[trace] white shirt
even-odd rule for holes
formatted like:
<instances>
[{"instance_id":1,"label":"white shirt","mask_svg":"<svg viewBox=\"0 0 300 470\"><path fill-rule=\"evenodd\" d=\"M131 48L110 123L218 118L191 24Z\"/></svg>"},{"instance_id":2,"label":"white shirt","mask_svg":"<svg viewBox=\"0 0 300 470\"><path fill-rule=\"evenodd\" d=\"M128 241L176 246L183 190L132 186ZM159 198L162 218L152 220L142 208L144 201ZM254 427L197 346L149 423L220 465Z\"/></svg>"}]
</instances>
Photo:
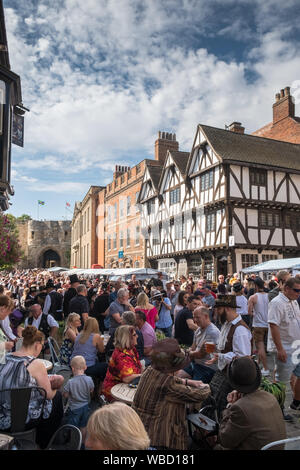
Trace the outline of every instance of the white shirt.
<instances>
[{"instance_id":1,"label":"white shirt","mask_svg":"<svg viewBox=\"0 0 300 470\"><path fill-rule=\"evenodd\" d=\"M59 325L53 317L49 314L47 316L47 321L50 328L55 327L59 328ZM37 319L33 318L32 326L35 326L38 330L41 321L42 315L42 313ZM28 325L28 318L26 318L25 323L25 327L29 326Z\"/></svg>"},{"instance_id":2,"label":"white shirt","mask_svg":"<svg viewBox=\"0 0 300 470\"><path fill-rule=\"evenodd\" d=\"M297 300L290 300L281 292L269 303L268 314L268 323L276 324L279 328L281 342L283 347L287 353L292 353L292 343L296 340L300 340L300 308ZM277 349L271 335L270 327L269 325L267 351L277 352Z\"/></svg>"},{"instance_id":3,"label":"white shirt","mask_svg":"<svg viewBox=\"0 0 300 470\"><path fill-rule=\"evenodd\" d=\"M232 341L232 352L224 353L219 353L218 360L218 366L219 370L223 370L227 364L231 362L234 357L251 356L251 340L252 336L250 330L244 326L240 325L235 330ZM232 325L234 325L243 319L239 314L233 321L229 322L225 322L221 329L220 336L218 344L218 350L220 351L224 349L229 331Z\"/></svg>"},{"instance_id":4,"label":"white shirt","mask_svg":"<svg viewBox=\"0 0 300 470\"><path fill-rule=\"evenodd\" d=\"M9 339L9 340L14 341L16 338L16 336L14 335L10 326L10 323L9 316L7 316L2 320L0 320L0 323L2 327L4 332Z\"/></svg>"},{"instance_id":5,"label":"white shirt","mask_svg":"<svg viewBox=\"0 0 300 470\"><path fill-rule=\"evenodd\" d=\"M248 302L247 298L243 295L238 295L240 296L236 296L236 302L237 306L236 313L238 313L240 315L247 315L248 313Z\"/></svg>"}]
</instances>

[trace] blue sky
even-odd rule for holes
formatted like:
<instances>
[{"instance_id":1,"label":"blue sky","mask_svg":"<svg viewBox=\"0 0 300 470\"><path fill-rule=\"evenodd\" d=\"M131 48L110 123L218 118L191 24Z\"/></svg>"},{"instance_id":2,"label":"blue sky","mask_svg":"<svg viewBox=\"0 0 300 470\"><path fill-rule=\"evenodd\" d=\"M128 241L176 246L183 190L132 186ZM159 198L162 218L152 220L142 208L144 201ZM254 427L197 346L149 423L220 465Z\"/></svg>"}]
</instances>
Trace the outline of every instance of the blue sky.
<instances>
[{"instance_id":1,"label":"blue sky","mask_svg":"<svg viewBox=\"0 0 300 470\"><path fill-rule=\"evenodd\" d=\"M15 191L10 212L17 216L26 213L37 218L37 199L47 202L39 211L40 218L61 219L66 216L65 203L69 201L72 210L75 201L82 200L90 185L105 185L111 182L114 164L133 165L146 158L153 158L155 139L159 130L176 133L182 151L190 151L197 124L201 123L221 127L235 120L242 122L248 134L271 121L275 93L299 80L300 39L299 28L300 1L296 0L285 0L284 4L278 0L146 0L4 0L9 51L12 70L21 76L23 104L31 110L25 117L25 145L23 149L13 146L12 159L12 181Z\"/></svg>"}]
</instances>

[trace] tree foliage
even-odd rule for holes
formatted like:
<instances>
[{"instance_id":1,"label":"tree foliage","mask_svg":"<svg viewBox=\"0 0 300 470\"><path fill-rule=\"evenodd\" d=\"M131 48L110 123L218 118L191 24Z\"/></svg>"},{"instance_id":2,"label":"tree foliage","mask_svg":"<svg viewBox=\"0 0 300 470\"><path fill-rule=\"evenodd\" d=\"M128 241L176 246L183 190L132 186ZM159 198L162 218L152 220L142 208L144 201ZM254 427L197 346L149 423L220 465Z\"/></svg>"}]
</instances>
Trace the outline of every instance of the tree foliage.
<instances>
[{"instance_id":1,"label":"tree foliage","mask_svg":"<svg viewBox=\"0 0 300 470\"><path fill-rule=\"evenodd\" d=\"M9 269L20 260L22 253L18 238L18 233L16 225L16 218L8 214L6 215L0 212L0 269Z\"/></svg>"}]
</instances>

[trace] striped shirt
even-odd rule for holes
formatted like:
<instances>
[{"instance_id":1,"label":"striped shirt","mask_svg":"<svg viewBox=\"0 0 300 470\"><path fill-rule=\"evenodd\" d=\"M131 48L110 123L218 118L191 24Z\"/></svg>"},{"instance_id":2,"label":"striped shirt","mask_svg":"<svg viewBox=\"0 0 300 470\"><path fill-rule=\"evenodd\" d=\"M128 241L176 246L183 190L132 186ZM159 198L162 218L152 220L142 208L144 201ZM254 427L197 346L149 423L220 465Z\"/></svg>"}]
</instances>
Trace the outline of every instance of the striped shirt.
<instances>
[{"instance_id":1,"label":"striped shirt","mask_svg":"<svg viewBox=\"0 0 300 470\"><path fill-rule=\"evenodd\" d=\"M200 389L193 388L177 383L175 377L159 371L149 366L143 374L140 380L134 399L132 407L140 417L150 438L151 446L156 447L165 447L171 449L176 449L183 450L187 449L187 436L186 403L200 403L210 395L210 388L208 385Z\"/></svg>"}]
</instances>

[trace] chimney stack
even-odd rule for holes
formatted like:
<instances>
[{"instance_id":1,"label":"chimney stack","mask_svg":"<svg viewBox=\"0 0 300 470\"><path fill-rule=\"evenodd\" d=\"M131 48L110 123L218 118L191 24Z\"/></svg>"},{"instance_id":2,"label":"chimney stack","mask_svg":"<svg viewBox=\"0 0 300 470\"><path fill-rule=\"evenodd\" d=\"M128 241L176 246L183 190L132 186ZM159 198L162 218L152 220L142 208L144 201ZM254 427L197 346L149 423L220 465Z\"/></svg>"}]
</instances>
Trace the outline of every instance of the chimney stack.
<instances>
[{"instance_id":1,"label":"chimney stack","mask_svg":"<svg viewBox=\"0 0 300 470\"><path fill-rule=\"evenodd\" d=\"M229 130L232 132L241 133L239 134L244 134L245 129L241 124L240 122L232 122L229 126Z\"/></svg>"},{"instance_id":2,"label":"chimney stack","mask_svg":"<svg viewBox=\"0 0 300 470\"><path fill-rule=\"evenodd\" d=\"M158 138L155 142L155 159L163 164L168 151L168 150L173 151L178 151L179 149L179 144L176 140L176 134L165 132L159 131L158 134Z\"/></svg>"},{"instance_id":3,"label":"chimney stack","mask_svg":"<svg viewBox=\"0 0 300 470\"><path fill-rule=\"evenodd\" d=\"M115 172L113 174L113 181L121 175L125 173L130 170L130 168L129 166L125 166L115 165Z\"/></svg>"},{"instance_id":4,"label":"chimney stack","mask_svg":"<svg viewBox=\"0 0 300 470\"><path fill-rule=\"evenodd\" d=\"M285 118L290 117L295 117L295 107L292 96L290 94L290 87L286 87L280 90L280 93L276 93L275 98L275 102L273 105L273 125Z\"/></svg>"}]
</instances>

